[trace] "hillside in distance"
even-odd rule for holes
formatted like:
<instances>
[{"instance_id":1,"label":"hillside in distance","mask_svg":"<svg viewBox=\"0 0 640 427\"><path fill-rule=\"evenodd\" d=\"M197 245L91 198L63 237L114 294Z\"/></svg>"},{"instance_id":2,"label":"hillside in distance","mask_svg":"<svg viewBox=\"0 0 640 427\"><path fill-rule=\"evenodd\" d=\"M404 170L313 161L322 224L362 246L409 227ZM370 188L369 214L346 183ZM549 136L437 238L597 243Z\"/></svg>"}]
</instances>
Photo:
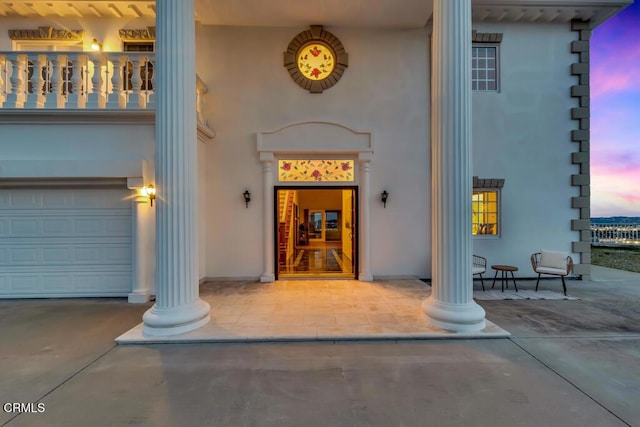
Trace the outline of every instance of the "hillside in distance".
<instances>
[{"instance_id":1,"label":"hillside in distance","mask_svg":"<svg viewBox=\"0 0 640 427\"><path fill-rule=\"evenodd\" d=\"M597 217L591 218L591 223L594 224L640 224L640 217L613 216L615 217Z\"/></svg>"}]
</instances>

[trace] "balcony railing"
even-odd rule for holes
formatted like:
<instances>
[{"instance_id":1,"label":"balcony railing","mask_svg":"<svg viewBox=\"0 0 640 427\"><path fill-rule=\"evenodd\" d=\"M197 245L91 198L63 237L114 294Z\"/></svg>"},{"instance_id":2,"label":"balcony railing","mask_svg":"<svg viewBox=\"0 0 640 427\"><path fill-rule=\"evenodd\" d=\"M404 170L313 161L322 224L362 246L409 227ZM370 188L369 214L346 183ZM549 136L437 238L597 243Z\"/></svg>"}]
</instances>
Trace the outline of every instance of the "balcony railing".
<instances>
[{"instance_id":1,"label":"balcony railing","mask_svg":"<svg viewBox=\"0 0 640 427\"><path fill-rule=\"evenodd\" d=\"M147 110L155 108L154 90L155 84L154 76L155 54L146 52L0 52L0 109L60 109ZM200 122L202 95L208 90L201 79L197 78L197 109Z\"/></svg>"},{"instance_id":2,"label":"balcony railing","mask_svg":"<svg viewBox=\"0 0 640 427\"><path fill-rule=\"evenodd\" d=\"M592 243L595 244L618 245L640 245L640 224L591 224Z\"/></svg>"}]
</instances>

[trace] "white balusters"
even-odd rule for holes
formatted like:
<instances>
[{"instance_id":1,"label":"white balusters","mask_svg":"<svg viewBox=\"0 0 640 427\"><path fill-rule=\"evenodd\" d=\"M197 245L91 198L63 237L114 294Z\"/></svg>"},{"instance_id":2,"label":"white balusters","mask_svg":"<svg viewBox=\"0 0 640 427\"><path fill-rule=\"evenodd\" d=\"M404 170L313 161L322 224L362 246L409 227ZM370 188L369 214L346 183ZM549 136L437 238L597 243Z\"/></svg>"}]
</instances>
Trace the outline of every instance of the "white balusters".
<instances>
[{"instance_id":1,"label":"white balusters","mask_svg":"<svg viewBox=\"0 0 640 427\"><path fill-rule=\"evenodd\" d=\"M45 52L28 54L19 52L0 52L0 109L138 109L155 109L156 83L154 54L146 52ZM203 81L197 78L196 97L198 122L205 123L202 111L204 95L208 92Z\"/></svg>"},{"instance_id":2,"label":"white balusters","mask_svg":"<svg viewBox=\"0 0 640 427\"><path fill-rule=\"evenodd\" d=\"M6 58L4 54L0 54L0 106L1 108L6 98L6 90L5 86L6 82Z\"/></svg>"},{"instance_id":3,"label":"white balusters","mask_svg":"<svg viewBox=\"0 0 640 427\"><path fill-rule=\"evenodd\" d=\"M106 64L105 57L102 53L95 53L90 55L89 60L91 70L91 89L88 94L86 108L91 109L95 109L104 108L106 102L103 75L103 68Z\"/></svg>"},{"instance_id":4,"label":"white balusters","mask_svg":"<svg viewBox=\"0 0 640 427\"><path fill-rule=\"evenodd\" d=\"M196 75L196 109L198 122L205 124L205 120L202 113L203 101L203 95L208 92L208 88L204 82L200 77Z\"/></svg>"},{"instance_id":5,"label":"white balusters","mask_svg":"<svg viewBox=\"0 0 640 427\"><path fill-rule=\"evenodd\" d=\"M67 60L66 54L55 54L48 62L48 67L46 73L50 71L50 92L46 94L46 99L45 104L46 108L64 108L65 98L63 91L64 87L63 72L63 67L66 74Z\"/></svg>"},{"instance_id":6,"label":"white balusters","mask_svg":"<svg viewBox=\"0 0 640 427\"><path fill-rule=\"evenodd\" d=\"M132 86L131 88L131 92L127 106L130 108L135 109L144 108L146 104L146 100L143 93L141 92L142 88L142 82L141 69L144 64L144 58L137 55L132 55L129 59L132 68L131 81Z\"/></svg>"},{"instance_id":7,"label":"white balusters","mask_svg":"<svg viewBox=\"0 0 640 427\"><path fill-rule=\"evenodd\" d=\"M43 76L43 70L47 65L47 59L45 55L39 54L28 57L28 75L30 70L31 76L28 83L32 84L27 92L27 99L24 105L24 108L43 108L46 100L45 95L44 86L46 82Z\"/></svg>"},{"instance_id":8,"label":"white balusters","mask_svg":"<svg viewBox=\"0 0 640 427\"><path fill-rule=\"evenodd\" d=\"M147 97L147 109L155 109L155 102L156 74L154 69L155 65L155 62L151 60L154 58L147 58L148 64L147 62L148 72L147 76L150 82L150 86Z\"/></svg>"},{"instance_id":9,"label":"white balusters","mask_svg":"<svg viewBox=\"0 0 640 427\"><path fill-rule=\"evenodd\" d=\"M74 109L75 108L84 108L86 104L86 90L83 86L83 74L86 73L86 56L84 55L75 54L75 55L68 55L67 72L65 82L66 86L66 108Z\"/></svg>"},{"instance_id":10,"label":"white balusters","mask_svg":"<svg viewBox=\"0 0 640 427\"><path fill-rule=\"evenodd\" d=\"M4 108L23 108L25 99L27 67L26 54L6 54L6 63L7 77L9 84L9 90L6 96L6 99L3 105Z\"/></svg>"},{"instance_id":11,"label":"white balusters","mask_svg":"<svg viewBox=\"0 0 640 427\"><path fill-rule=\"evenodd\" d=\"M127 100L125 88L125 80L126 76L123 76L127 62L126 56L122 55L116 55L112 60L113 67L112 76L112 89L108 96L107 108L112 109L125 109Z\"/></svg>"}]
</instances>

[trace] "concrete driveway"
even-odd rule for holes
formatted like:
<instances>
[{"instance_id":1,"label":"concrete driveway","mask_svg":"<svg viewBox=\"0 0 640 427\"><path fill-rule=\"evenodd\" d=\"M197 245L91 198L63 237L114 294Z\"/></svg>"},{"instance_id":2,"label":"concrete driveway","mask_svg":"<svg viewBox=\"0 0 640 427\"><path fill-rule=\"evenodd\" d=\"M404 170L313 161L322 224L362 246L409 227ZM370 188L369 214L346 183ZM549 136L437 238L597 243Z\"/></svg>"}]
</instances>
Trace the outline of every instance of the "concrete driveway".
<instances>
[{"instance_id":1,"label":"concrete driveway","mask_svg":"<svg viewBox=\"0 0 640 427\"><path fill-rule=\"evenodd\" d=\"M123 300L96 299L0 301L0 401L8 411L0 411L0 426L103 426L138 425L161 426L356 426L363 425L386 426L619 426L640 424L640 274L594 267L593 281L568 281L569 292L580 301L519 300L503 301L477 301L487 310L488 319L512 333L510 339L239 344L191 344L144 346L116 346L112 339L139 323L148 305L129 305ZM5 403L23 403L30 412L18 413ZM534 288L535 282L519 282L519 288ZM545 281L540 286L552 289L561 284Z\"/></svg>"}]
</instances>

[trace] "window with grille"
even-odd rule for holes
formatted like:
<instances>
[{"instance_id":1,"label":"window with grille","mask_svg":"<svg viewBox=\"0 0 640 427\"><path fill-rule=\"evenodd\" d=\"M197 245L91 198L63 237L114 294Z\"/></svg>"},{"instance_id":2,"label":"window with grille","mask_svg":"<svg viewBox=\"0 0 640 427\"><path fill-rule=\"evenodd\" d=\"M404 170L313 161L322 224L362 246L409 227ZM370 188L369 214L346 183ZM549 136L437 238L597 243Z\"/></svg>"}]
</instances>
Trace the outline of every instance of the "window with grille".
<instances>
[{"instance_id":1,"label":"window with grille","mask_svg":"<svg viewBox=\"0 0 640 427\"><path fill-rule=\"evenodd\" d=\"M498 91L498 46L477 45L473 45L472 50L472 90L477 91Z\"/></svg>"},{"instance_id":2,"label":"window with grille","mask_svg":"<svg viewBox=\"0 0 640 427\"><path fill-rule=\"evenodd\" d=\"M500 210L500 194L499 190L480 190L474 189L472 199L472 235L483 235L498 236L500 233L499 208Z\"/></svg>"}]
</instances>

